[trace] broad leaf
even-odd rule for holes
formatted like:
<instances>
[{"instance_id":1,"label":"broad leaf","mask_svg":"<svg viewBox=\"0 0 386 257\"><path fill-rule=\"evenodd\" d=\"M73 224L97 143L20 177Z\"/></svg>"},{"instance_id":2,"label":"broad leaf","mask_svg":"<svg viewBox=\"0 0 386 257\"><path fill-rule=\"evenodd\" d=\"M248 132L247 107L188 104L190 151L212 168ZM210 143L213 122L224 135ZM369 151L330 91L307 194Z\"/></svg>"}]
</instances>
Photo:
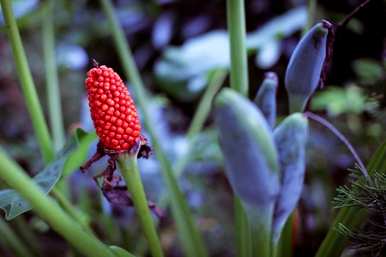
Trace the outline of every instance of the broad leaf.
<instances>
[{"instance_id":1,"label":"broad leaf","mask_svg":"<svg viewBox=\"0 0 386 257\"><path fill-rule=\"evenodd\" d=\"M95 139L95 134L91 133L87 134L81 130L77 130L76 135L72 137L69 141L57 155L57 158L36 175L33 177L34 182L40 186L44 193L48 194L60 179L66 166L67 174L72 170L80 166L79 161L82 156L78 157L84 152L84 148L88 147L91 141ZM4 210L6 219L10 220L32 209L28 202L23 199L14 189L4 189L0 191L0 209Z\"/></svg>"}]
</instances>

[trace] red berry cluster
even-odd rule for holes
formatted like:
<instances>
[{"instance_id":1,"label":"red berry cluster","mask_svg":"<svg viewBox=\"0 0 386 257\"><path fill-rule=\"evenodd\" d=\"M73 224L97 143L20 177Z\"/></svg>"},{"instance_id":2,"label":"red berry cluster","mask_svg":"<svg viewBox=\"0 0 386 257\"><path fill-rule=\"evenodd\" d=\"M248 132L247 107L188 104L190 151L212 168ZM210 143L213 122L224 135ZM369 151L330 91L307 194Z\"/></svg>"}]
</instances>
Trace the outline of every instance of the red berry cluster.
<instances>
[{"instance_id":1,"label":"red berry cluster","mask_svg":"<svg viewBox=\"0 0 386 257\"><path fill-rule=\"evenodd\" d=\"M117 73L112 69L103 65L101 66L92 68L87 74L85 83L88 95L89 105L93 122L96 129L96 132L100 139L103 146L108 150L120 152L130 150L140 137L141 132L141 128L136 108L131 96L123 82Z\"/></svg>"}]
</instances>

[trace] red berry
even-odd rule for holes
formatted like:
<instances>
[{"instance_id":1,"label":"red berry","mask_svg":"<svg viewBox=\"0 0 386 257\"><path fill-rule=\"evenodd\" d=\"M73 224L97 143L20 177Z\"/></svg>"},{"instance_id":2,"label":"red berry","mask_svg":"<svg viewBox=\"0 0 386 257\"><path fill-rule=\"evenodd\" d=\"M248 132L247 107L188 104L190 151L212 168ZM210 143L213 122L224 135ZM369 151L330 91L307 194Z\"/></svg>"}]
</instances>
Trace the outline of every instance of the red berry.
<instances>
[{"instance_id":1,"label":"red berry","mask_svg":"<svg viewBox=\"0 0 386 257\"><path fill-rule=\"evenodd\" d=\"M93 122L96 129L96 132L100 139L102 144L106 149L116 151L125 151L130 149L140 137L141 132L141 128L136 108L128 90L117 73L112 69L103 65L93 68L88 71L85 83L88 95L89 105Z\"/></svg>"}]
</instances>

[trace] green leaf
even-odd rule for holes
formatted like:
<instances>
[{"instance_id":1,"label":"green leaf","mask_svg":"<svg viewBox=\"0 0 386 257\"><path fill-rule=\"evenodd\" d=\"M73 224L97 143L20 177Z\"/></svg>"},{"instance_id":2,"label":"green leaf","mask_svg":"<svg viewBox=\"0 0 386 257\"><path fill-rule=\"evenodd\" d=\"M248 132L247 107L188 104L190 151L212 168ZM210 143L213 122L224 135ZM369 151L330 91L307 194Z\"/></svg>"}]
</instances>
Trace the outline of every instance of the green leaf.
<instances>
[{"instance_id":1,"label":"green leaf","mask_svg":"<svg viewBox=\"0 0 386 257\"><path fill-rule=\"evenodd\" d=\"M5 216L6 220L11 220L21 214L31 210L31 206L13 189L5 189L0 191L0 208L5 211ZM52 162L44 169L40 172L33 178L34 182L38 184L45 194L49 193L58 181L61 175L62 169L65 163L66 155Z\"/></svg>"},{"instance_id":2,"label":"green leaf","mask_svg":"<svg viewBox=\"0 0 386 257\"><path fill-rule=\"evenodd\" d=\"M382 79L382 78L385 74L385 71L381 64L371 59L359 59L353 62L353 68L356 74L359 78L362 83L367 84L373 84Z\"/></svg>"},{"instance_id":3,"label":"green leaf","mask_svg":"<svg viewBox=\"0 0 386 257\"><path fill-rule=\"evenodd\" d=\"M96 133L94 132L89 133L85 134L82 132L78 133L78 131L76 134L79 141L76 148L70 153L63 168L63 175L64 177L68 176L78 169L84 162L86 160L91 143L93 143L97 138Z\"/></svg>"},{"instance_id":4,"label":"green leaf","mask_svg":"<svg viewBox=\"0 0 386 257\"><path fill-rule=\"evenodd\" d=\"M63 174L68 175L72 171L78 168L86 157L88 148L90 144L96 137L95 133L86 133L79 130L67 143L57 155L56 159L52 162L36 175L35 175L33 179L36 184L38 184L45 194L47 194L52 190ZM11 220L20 215L32 209L28 202L23 199L14 189L4 189L0 191L0 209L4 210L6 219ZM77 142L79 139L79 145Z\"/></svg>"},{"instance_id":5,"label":"green leaf","mask_svg":"<svg viewBox=\"0 0 386 257\"><path fill-rule=\"evenodd\" d=\"M359 114L365 111L373 110L377 105L376 101L371 101L364 95L362 90L358 87L354 86L350 86L345 88L329 87L315 95L312 100L311 106L312 110L326 110L329 115L336 116L342 114L349 114L347 113Z\"/></svg>"}]
</instances>

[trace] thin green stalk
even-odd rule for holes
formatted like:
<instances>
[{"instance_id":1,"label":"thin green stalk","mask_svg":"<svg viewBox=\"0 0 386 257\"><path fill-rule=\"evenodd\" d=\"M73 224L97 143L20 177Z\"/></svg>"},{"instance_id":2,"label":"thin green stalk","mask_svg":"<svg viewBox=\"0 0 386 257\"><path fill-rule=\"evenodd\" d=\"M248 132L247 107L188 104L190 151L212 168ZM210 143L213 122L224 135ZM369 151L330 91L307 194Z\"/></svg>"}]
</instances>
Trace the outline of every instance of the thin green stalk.
<instances>
[{"instance_id":1,"label":"thin green stalk","mask_svg":"<svg viewBox=\"0 0 386 257\"><path fill-rule=\"evenodd\" d=\"M360 225L366 220L367 216L367 211L363 209L356 207L348 207L340 209L338 213L329 230L325 238L319 248L315 256L316 257L339 257L344 249L348 240L346 236L339 232L337 229L338 224L341 223L347 227L353 230L358 229ZM377 150L372 157L366 169L369 171L370 176L373 171L386 171L386 143L383 143Z\"/></svg>"},{"instance_id":2,"label":"thin green stalk","mask_svg":"<svg viewBox=\"0 0 386 257\"><path fill-rule=\"evenodd\" d=\"M18 236L12 229L7 222L5 222L1 217L0 219L0 232L2 239L6 244L6 245L10 247L15 254L19 257L32 257L34 256L25 245L24 242L21 241Z\"/></svg>"},{"instance_id":3,"label":"thin green stalk","mask_svg":"<svg viewBox=\"0 0 386 257\"><path fill-rule=\"evenodd\" d=\"M85 231L91 234L93 234L93 232L88 224L86 219L84 219L80 212L76 209L68 199L62 194L60 190L52 190L52 194L58 202L61 207L76 221L80 224Z\"/></svg>"},{"instance_id":4,"label":"thin green stalk","mask_svg":"<svg viewBox=\"0 0 386 257\"><path fill-rule=\"evenodd\" d=\"M18 75L21 82L22 89L26 103L37 139L38 145L39 143L41 153L45 161L49 161L53 159L54 155L53 147L40 104L38 98L35 87L22 43L15 19L11 8L11 4L9 0L0 0L7 33L10 40Z\"/></svg>"},{"instance_id":5,"label":"thin green stalk","mask_svg":"<svg viewBox=\"0 0 386 257\"><path fill-rule=\"evenodd\" d=\"M248 83L248 72L247 51L245 41L246 35L244 0L227 0L227 20L229 37L230 47L231 66L230 75L230 84L231 88L248 97L249 86ZM236 200L235 208L236 212L235 218L237 241L237 247L240 257L244 257L253 256L253 242L249 243L243 242L252 236L251 240L256 243L255 233L252 231L250 226L246 227L245 226L248 222L246 215L242 215L245 211L242 205Z\"/></svg>"},{"instance_id":6,"label":"thin green stalk","mask_svg":"<svg viewBox=\"0 0 386 257\"><path fill-rule=\"evenodd\" d=\"M51 197L44 194L38 185L36 185L30 177L26 175L24 171L14 162L7 157L4 152L0 152L0 176L10 187L14 189L31 204L33 211L39 215L43 219L50 224L50 225L57 233L61 235L76 248L80 252L86 256L93 257L114 257L114 255L109 248L102 243L95 237L90 235L66 213L58 205Z\"/></svg>"},{"instance_id":7,"label":"thin green stalk","mask_svg":"<svg viewBox=\"0 0 386 257\"><path fill-rule=\"evenodd\" d=\"M226 76L227 72L222 70L216 70L213 74L196 110L191 123L189 127L186 135L187 141L187 147L186 151L183 156L178 159L174 167L176 180L182 175L182 174L185 167L189 161L190 157L190 153L192 149L191 146L195 137L203 127L204 123L208 116L211 108L213 98L220 88L224 81ZM166 194L163 194L160 199L160 207L164 208L168 205L170 197Z\"/></svg>"},{"instance_id":8,"label":"thin green stalk","mask_svg":"<svg viewBox=\"0 0 386 257\"><path fill-rule=\"evenodd\" d=\"M315 21L316 12L317 8L317 0L308 0L307 18L307 22L303 32L303 34L309 30L311 28Z\"/></svg>"},{"instance_id":9,"label":"thin green stalk","mask_svg":"<svg viewBox=\"0 0 386 257\"><path fill-rule=\"evenodd\" d=\"M223 83L225 79L227 72L222 70L215 71L201 100L196 110L189 128L186 135L188 148L185 154L176 162L175 169L176 178L180 177L185 167L189 160L191 148L190 147L194 138L199 132L203 128L204 123L208 116L211 109L213 99Z\"/></svg>"},{"instance_id":10,"label":"thin green stalk","mask_svg":"<svg viewBox=\"0 0 386 257\"><path fill-rule=\"evenodd\" d=\"M247 51L245 42L246 40L245 11L244 4L244 0L227 0L227 14L229 37L230 42L231 60L230 85L233 89L246 96L248 95L248 74Z\"/></svg>"},{"instance_id":11,"label":"thin green stalk","mask_svg":"<svg viewBox=\"0 0 386 257\"><path fill-rule=\"evenodd\" d=\"M165 181L171 200L172 213L173 213L185 253L189 257L203 257L207 256L206 249L189 210L189 207L179 187L176 179L174 175L171 163L167 158L159 142L158 137L154 128L156 127L151 119L150 112L147 103L148 103L144 85L140 77L127 41L114 13L112 4L110 0L101 0L102 7L108 18L112 31L113 38L123 67L127 77L130 81L144 120L144 124L150 135L153 146L161 167Z\"/></svg>"},{"instance_id":12,"label":"thin green stalk","mask_svg":"<svg viewBox=\"0 0 386 257\"><path fill-rule=\"evenodd\" d=\"M129 192L133 200L134 205L143 230L148 242L149 247L153 257L164 257L163 253L159 238L158 238L156 230L152 216L148 206L148 204L142 183L139 171L137 165L137 154L127 154L121 155L118 159L118 165L122 174L124 178Z\"/></svg>"},{"instance_id":13,"label":"thin green stalk","mask_svg":"<svg viewBox=\"0 0 386 257\"><path fill-rule=\"evenodd\" d=\"M42 25L43 27L43 49L44 59L46 78L46 85L48 105L49 117L53 139L54 146L55 150L59 150L63 147L65 139L62 114L60 93L59 86L55 53L54 23L53 16L53 12L55 0L48 0L45 7Z\"/></svg>"}]
</instances>

